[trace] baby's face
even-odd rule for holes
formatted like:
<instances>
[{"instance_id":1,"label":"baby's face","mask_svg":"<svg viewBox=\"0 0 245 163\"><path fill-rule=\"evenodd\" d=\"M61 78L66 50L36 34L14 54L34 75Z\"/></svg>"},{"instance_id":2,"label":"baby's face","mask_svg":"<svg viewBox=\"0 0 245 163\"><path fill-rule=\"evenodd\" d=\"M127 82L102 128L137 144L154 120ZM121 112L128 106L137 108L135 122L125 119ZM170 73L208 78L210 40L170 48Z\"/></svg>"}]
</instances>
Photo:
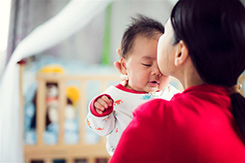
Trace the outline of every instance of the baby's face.
<instances>
[{"instance_id":1,"label":"baby's face","mask_svg":"<svg viewBox=\"0 0 245 163\"><path fill-rule=\"evenodd\" d=\"M135 39L133 47L125 60L125 65L128 77L129 77L128 86L137 91L146 92L152 92L164 89L168 84L169 82L169 78L168 76L164 76L161 74L157 64L157 48L158 40L146 38L140 36Z\"/></svg>"}]
</instances>

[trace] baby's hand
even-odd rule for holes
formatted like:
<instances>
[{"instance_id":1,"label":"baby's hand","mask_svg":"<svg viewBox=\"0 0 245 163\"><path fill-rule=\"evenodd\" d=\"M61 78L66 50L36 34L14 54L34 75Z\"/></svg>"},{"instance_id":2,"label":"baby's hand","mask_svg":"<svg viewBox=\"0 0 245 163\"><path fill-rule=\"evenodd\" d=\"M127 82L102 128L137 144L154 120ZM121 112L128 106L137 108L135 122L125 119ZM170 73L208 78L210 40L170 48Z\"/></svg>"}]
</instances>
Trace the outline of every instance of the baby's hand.
<instances>
[{"instance_id":1,"label":"baby's hand","mask_svg":"<svg viewBox=\"0 0 245 163\"><path fill-rule=\"evenodd\" d=\"M100 97L95 101L94 105L95 109L98 114L103 114L109 106L110 107L111 107L113 102L112 99L111 100L108 96L104 95Z\"/></svg>"}]
</instances>

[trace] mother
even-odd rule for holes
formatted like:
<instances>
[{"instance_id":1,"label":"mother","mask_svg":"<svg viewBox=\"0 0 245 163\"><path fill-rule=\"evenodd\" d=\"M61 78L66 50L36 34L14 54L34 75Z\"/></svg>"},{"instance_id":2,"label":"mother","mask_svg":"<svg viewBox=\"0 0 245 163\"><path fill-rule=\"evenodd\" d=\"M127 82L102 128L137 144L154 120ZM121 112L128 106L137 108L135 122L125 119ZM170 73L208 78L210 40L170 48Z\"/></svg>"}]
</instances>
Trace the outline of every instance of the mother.
<instances>
[{"instance_id":1,"label":"mother","mask_svg":"<svg viewBox=\"0 0 245 163\"><path fill-rule=\"evenodd\" d=\"M237 0L180 0L174 7L171 13L171 17L166 24L165 34L160 38L158 46L158 62L161 72L165 75L170 75L175 77L180 80L185 89L183 93L175 95L170 102L160 99L153 100L138 107L134 114L134 118L122 136L114 154L110 161L112 163L140 163L147 162L151 163L168 162L245 162L245 98L240 94L237 82L238 77L245 70L245 7Z\"/></svg>"}]
</instances>

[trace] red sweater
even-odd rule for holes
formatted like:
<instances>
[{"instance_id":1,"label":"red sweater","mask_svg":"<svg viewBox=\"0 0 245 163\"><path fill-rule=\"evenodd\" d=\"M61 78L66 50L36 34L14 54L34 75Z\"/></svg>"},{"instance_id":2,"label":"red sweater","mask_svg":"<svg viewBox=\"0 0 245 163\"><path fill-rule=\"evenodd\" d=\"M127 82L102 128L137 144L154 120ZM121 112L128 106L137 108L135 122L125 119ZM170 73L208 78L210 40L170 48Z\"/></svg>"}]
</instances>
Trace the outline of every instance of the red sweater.
<instances>
[{"instance_id":1,"label":"red sweater","mask_svg":"<svg viewBox=\"0 0 245 163\"><path fill-rule=\"evenodd\" d=\"M231 102L228 93L225 88L211 85L201 85L186 89L183 93L175 95L170 102L160 99L156 99L148 102L138 107L134 113L134 118L124 132L121 138L113 156L110 161L110 163L189 163L195 162L212 163L245 163L245 147L240 138L239 137L240 134L231 112Z\"/></svg>"}]
</instances>

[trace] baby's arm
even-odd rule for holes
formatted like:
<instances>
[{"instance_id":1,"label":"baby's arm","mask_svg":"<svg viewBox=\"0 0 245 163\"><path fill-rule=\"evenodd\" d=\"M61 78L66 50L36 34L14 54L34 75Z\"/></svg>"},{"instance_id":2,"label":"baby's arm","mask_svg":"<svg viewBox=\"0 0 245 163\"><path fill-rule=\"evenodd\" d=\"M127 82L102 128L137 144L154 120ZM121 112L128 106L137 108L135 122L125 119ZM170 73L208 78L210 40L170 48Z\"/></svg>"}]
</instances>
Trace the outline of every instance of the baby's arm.
<instances>
[{"instance_id":1,"label":"baby's arm","mask_svg":"<svg viewBox=\"0 0 245 163\"><path fill-rule=\"evenodd\" d=\"M111 133L115 127L115 118L113 114L113 105L114 101L113 100L110 96L106 94L103 94L93 99L90 103L90 111L87 116L87 123L90 128L96 133L101 136L105 136Z\"/></svg>"}]
</instances>

